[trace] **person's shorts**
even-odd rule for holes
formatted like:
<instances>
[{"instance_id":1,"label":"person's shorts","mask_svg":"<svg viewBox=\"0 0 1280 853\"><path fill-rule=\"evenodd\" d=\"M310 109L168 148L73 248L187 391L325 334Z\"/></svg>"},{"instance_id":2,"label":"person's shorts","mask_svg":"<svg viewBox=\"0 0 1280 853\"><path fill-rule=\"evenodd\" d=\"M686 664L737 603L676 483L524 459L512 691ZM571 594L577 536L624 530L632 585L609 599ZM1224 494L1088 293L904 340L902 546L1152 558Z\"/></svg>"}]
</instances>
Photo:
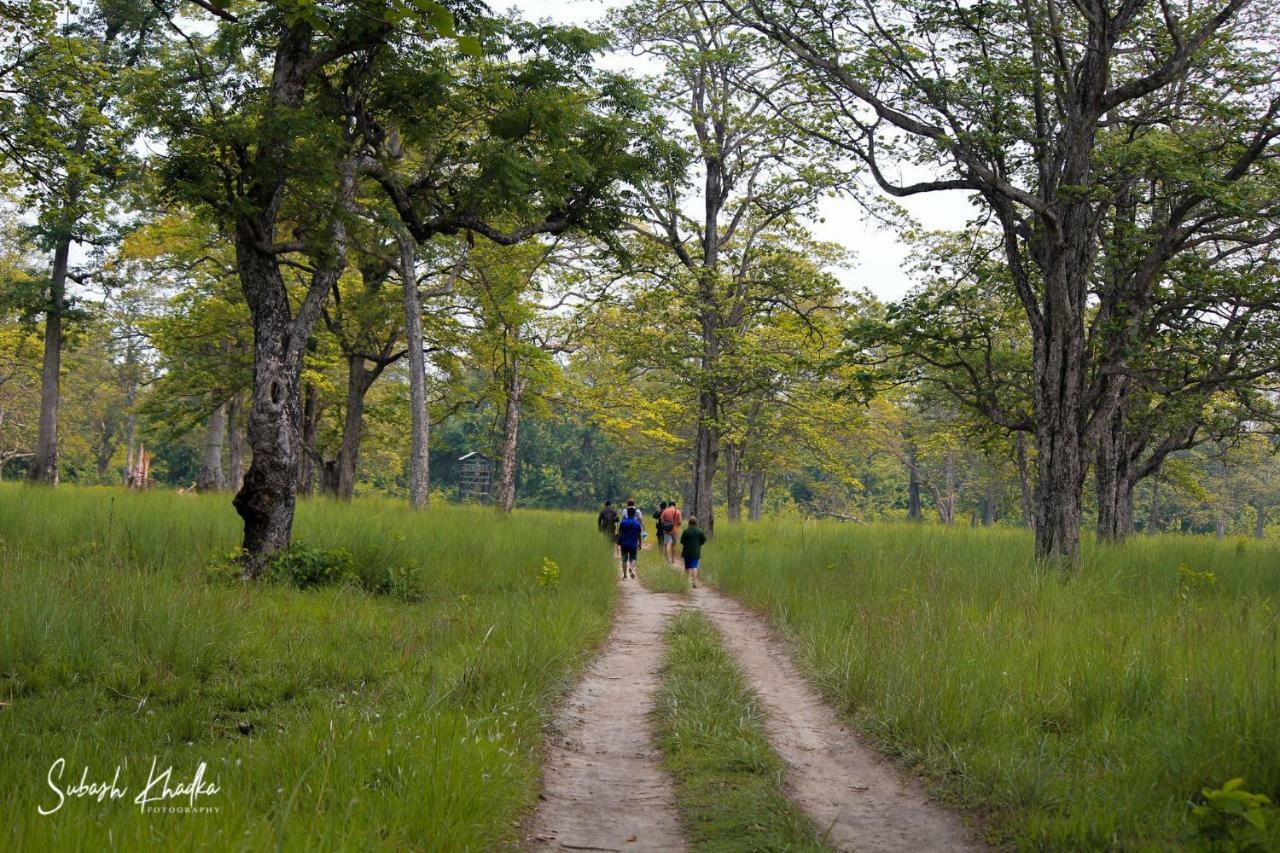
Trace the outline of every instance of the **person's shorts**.
<instances>
[{"instance_id":1,"label":"person's shorts","mask_svg":"<svg viewBox=\"0 0 1280 853\"><path fill-rule=\"evenodd\" d=\"M663 544L674 544L676 541L674 534L670 532L662 533L662 538Z\"/></svg>"},{"instance_id":2,"label":"person's shorts","mask_svg":"<svg viewBox=\"0 0 1280 853\"><path fill-rule=\"evenodd\" d=\"M627 547L623 546L621 549L621 557L624 562L629 561L637 561L637 548L633 547Z\"/></svg>"},{"instance_id":3,"label":"person's shorts","mask_svg":"<svg viewBox=\"0 0 1280 853\"><path fill-rule=\"evenodd\" d=\"M700 558L683 558L685 570L687 571L698 570Z\"/></svg>"}]
</instances>

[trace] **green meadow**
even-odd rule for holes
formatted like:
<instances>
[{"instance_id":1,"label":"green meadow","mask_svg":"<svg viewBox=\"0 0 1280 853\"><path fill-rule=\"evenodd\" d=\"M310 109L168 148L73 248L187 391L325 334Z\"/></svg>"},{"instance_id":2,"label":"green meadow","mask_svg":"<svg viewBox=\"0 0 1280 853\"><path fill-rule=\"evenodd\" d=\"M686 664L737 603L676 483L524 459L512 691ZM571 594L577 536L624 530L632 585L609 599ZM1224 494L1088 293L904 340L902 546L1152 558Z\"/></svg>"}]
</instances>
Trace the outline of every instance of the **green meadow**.
<instances>
[{"instance_id":1,"label":"green meadow","mask_svg":"<svg viewBox=\"0 0 1280 853\"><path fill-rule=\"evenodd\" d=\"M607 632L617 582L615 565L587 515L528 511L501 518L488 509L442 506L420 515L393 501L302 502L297 523L298 556L287 576L246 589L226 571L240 525L225 496L0 487L0 781L3 849L492 849L518 846L521 822L536 800L543 734L558 701ZM1270 543L1185 537L1137 538L1120 549L1089 549L1072 574L1037 568L1023 531L767 521L722 528L705 553L707 579L772 619L823 692L879 749L922 776L939 799L978 815L985 836L1001 847L1030 850L1193 848L1199 844L1193 811L1202 791L1241 776L1246 790L1275 796L1280 787L1280 551ZM657 726L696 846L805 847L813 838L785 801L778 762L763 738L758 707L708 625L689 616L672 625ZM185 785L202 761L218 792L198 797L200 812L175 814L135 804L154 763ZM48 775L59 758L63 794L79 781L110 782L120 766L120 800L67 796L61 807ZM673 592L685 590L681 575L647 552L641 582ZM1261 849L1280 849L1280 819L1271 807Z\"/></svg>"},{"instance_id":2,"label":"green meadow","mask_svg":"<svg viewBox=\"0 0 1280 853\"><path fill-rule=\"evenodd\" d=\"M788 635L799 659L829 699L885 752L919 772L944 801L981 813L988 837L1000 845L1030 850L1166 849L1199 843L1191 810L1203 790L1243 776L1245 789L1276 797L1280 782L1280 549L1273 543L1193 537L1138 537L1119 549L1087 548L1082 565L1072 575L1035 567L1030 536L1021 531L899 525L855 526L832 522L765 522L721 529L705 560L707 578L768 617ZM1280 849L1280 818L1272 807L1263 849Z\"/></svg>"},{"instance_id":3,"label":"green meadow","mask_svg":"<svg viewBox=\"0 0 1280 853\"><path fill-rule=\"evenodd\" d=\"M308 589L278 582L245 589L217 563L238 545L238 520L227 498L65 487L53 492L8 485L0 490L0 812L6 816L0 847L7 850L191 849L494 849L519 842L519 823L535 798L543 729L555 704L607 630L615 588L608 551L580 516L529 511L498 519L491 510L441 507L419 515L394 502L363 498L348 506L315 500L301 503L294 537L343 566L344 582ZM172 766L172 782L188 783L202 761L219 791L196 799L209 813L144 812L133 800L145 788L154 760L159 771ZM42 817L60 801L46 780L58 758L66 762L59 786L65 795L88 767L88 782L110 782L118 765L125 797L106 801L68 796L59 810Z\"/></svg>"}]
</instances>

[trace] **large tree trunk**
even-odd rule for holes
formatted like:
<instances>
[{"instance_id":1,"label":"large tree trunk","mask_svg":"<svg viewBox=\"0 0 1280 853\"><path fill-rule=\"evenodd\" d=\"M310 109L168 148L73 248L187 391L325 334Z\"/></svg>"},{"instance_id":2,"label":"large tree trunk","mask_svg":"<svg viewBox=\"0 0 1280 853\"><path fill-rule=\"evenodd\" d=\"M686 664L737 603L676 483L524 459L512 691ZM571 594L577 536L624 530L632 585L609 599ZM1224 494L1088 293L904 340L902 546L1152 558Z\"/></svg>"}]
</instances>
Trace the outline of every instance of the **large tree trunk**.
<instances>
[{"instance_id":1,"label":"large tree trunk","mask_svg":"<svg viewBox=\"0 0 1280 853\"><path fill-rule=\"evenodd\" d=\"M1099 439L1094 469L1098 508L1097 537L1099 542L1117 544L1123 542L1133 531L1134 493L1137 479L1127 432L1123 407L1118 407L1109 420Z\"/></svg>"},{"instance_id":2,"label":"large tree trunk","mask_svg":"<svg viewBox=\"0 0 1280 853\"><path fill-rule=\"evenodd\" d=\"M401 233L398 238L400 257L400 275L403 285L403 298L410 379L411 431L410 477L409 496L410 506L416 509L428 508L430 499L429 458L430 425L426 381L425 348L416 269L416 246L410 236Z\"/></svg>"},{"instance_id":3,"label":"large tree trunk","mask_svg":"<svg viewBox=\"0 0 1280 853\"><path fill-rule=\"evenodd\" d=\"M222 462L222 456L226 422L226 404L218 406L210 415L207 424L202 466L195 483L196 490L201 492L222 490L225 486Z\"/></svg>"},{"instance_id":4,"label":"large tree trunk","mask_svg":"<svg viewBox=\"0 0 1280 853\"><path fill-rule=\"evenodd\" d=\"M923 518L920 485L917 460L917 450L914 443L908 443L906 448L907 460L906 465L908 473L908 520L920 522Z\"/></svg>"},{"instance_id":5,"label":"large tree trunk","mask_svg":"<svg viewBox=\"0 0 1280 853\"><path fill-rule=\"evenodd\" d=\"M689 506L692 514L697 517L705 532L710 534L714 526L713 510L714 494L714 480L717 463L719 441L715 423L718 413L717 396L713 390L707 389L700 394L698 424L695 445L693 473Z\"/></svg>"},{"instance_id":6,"label":"large tree trunk","mask_svg":"<svg viewBox=\"0 0 1280 853\"><path fill-rule=\"evenodd\" d=\"M1073 276L1060 268L1070 262L1064 250L1039 264L1046 278L1047 308L1040 317L1044 333L1034 341L1037 472L1035 487L1035 553L1039 559L1052 559L1071 566L1079 555L1082 494L1086 467L1082 415L1083 366L1085 277L1092 265L1088 258L1077 258ZM1089 224L1072 220L1061 225L1082 230L1076 239L1088 241Z\"/></svg>"},{"instance_id":7,"label":"large tree trunk","mask_svg":"<svg viewBox=\"0 0 1280 853\"><path fill-rule=\"evenodd\" d=\"M370 387L384 369L378 364L368 369L364 366L365 358L359 355L348 356L348 383L346 412L342 441L337 462L337 496L343 500L350 500L353 495L356 476L365 398Z\"/></svg>"},{"instance_id":8,"label":"large tree trunk","mask_svg":"<svg viewBox=\"0 0 1280 853\"><path fill-rule=\"evenodd\" d=\"M752 521L759 520L762 515L766 484L766 476L764 472L759 470L748 473L748 518Z\"/></svg>"},{"instance_id":9,"label":"large tree trunk","mask_svg":"<svg viewBox=\"0 0 1280 853\"><path fill-rule=\"evenodd\" d=\"M240 393L238 392L228 400L227 407L228 467L227 488L237 493L242 486L245 468L244 461L244 438L240 423Z\"/></svg>"},{"instance_id":10,"label":"large tree trunk","mask_svg":"<svg viewBox=\"0 0 1280 853\"><path fill-rule=\"evenodd\" d=\"M497 507L500 512L509 513L514 507L516 495L516 479L518 464L518 443L520 420L524 393L527 386L527 378L520 375L518 365L513 364L506 382L506 407L498 489Z\"/></svg>"},{"instance_id":11,"label":"large tree trunk","mask_svg":"<svg viewBox=\"0 0 1280 853\"><path fill-rule=\"evenodd\" d=\"M49 291L50 298L45 321L43 361L41 380L41 399L36 446L27 475L31 481L56 486L59 477L58 456L58 414L60 398L60 375L63 340L63 316L66 306L65 289L69 262L70 238L59 238L54 252Z\"/></svg>"},{"instance_id":12,"label":"large tree trunk","mask_svg":"<svg viewBox=\"0 0 1280 853\"><path fill-rule=\"evenodd\" d=\"M741 514L743 495L741 469L741 452L735 444L727 444L724 449L725 455L725 480L728 517L731 522L738 522L741 518Z\"/></svg>"},{"instance_id":13,"label":"large tree trunk","mask_svg":"<svg viewBox=\"0 0 1280 853\"><path fill-rule=\"evenodd\" d=\"M1261 503L1257 503L1254 508L1256 512L1254 534L1255 538L1260 540L1265 538L1266 532L1266 506Z\"/></svg>"},{"instance_id":14,"label":"large tree trunk","mask_svg":"<svg viewBox=\"0 0 1280 853\"><path fill-rule=\"evenodd\" d=\"M290 545L300 459L302 409L300 391L301 347L290 348L290 340L309 331L294 328L287 292L275 258L258 250L251 235L237 240L237 259L241 284L253 315L254 341L253 387L248 419L248 438L254 457L233 503L244 522L245 577L254 578L264 571L272 555Z\"/></svg>"}]
</instances>

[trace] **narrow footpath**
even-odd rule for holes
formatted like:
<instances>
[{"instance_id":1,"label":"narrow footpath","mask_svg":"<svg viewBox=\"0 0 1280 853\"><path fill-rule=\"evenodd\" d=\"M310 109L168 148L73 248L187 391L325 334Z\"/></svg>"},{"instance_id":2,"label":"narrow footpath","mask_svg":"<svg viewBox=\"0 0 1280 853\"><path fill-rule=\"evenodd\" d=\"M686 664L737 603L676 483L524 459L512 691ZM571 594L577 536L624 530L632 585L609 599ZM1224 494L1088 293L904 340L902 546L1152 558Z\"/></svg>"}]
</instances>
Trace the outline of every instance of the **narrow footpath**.
<instances>
[{"instance_id":1,"label":"narrow footpath","mask_svg":"<svg viewBox=\"0 0 1280 853\"><path fill-rule=\"evenodd\" d=\"M650 718L658 682L667 622L684 604L682 597L649 593L635 580L621 581L619 612L605 647L571 694L559 714L544 768L544 796L533 818L526 849L534 850L641 851L676 851L685 850L673 797L673 781L661 767Z\"/></svg>"}]
</instances>

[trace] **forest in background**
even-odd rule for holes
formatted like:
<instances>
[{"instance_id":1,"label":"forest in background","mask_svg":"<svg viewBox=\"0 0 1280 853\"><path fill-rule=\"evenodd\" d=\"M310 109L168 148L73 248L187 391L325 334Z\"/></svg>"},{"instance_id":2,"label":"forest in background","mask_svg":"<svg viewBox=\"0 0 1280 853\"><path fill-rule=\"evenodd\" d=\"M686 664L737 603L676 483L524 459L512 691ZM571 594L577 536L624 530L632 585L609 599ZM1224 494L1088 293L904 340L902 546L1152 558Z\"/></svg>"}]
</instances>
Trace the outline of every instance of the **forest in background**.
<instances>
[{"instance_id":1,"label":"forest in background","mask_svg":"<svg viewBox=\"0 0 1280 853\"><path fill-rule=\"evenodd\" d=\"M1042 20L1028 4L825 4L643 0L611 11L597 32L523 21L471 5L428 2L0 2L4 201L0 238L0 476L101 485L148 478L158 486L237 492L249 553L286 545L294 494L385 493L424 503L458 497L457 458L473 451L492 457L495 504L579 508L632 495L647 503L673 498L712 521L769 514L1034 526L1040 555L1074 555L1081 517L1111 541L1138 530L1265 534L1280 495L1273 410L1280 295L1275 266L1277 83L1271 4L1226 2L1178 14L1164 6L1123 2L1100 19L1082 6ZM842 285L837 273L876 247L823 244L809 229L820 198L843 193L913 245L915 290L894 305ZM944 190L971 191L975 218L961 233L922 232L890 198ZM605 71L607 53L635 56L639 74Z\"/></svg>"}]
</instances>

